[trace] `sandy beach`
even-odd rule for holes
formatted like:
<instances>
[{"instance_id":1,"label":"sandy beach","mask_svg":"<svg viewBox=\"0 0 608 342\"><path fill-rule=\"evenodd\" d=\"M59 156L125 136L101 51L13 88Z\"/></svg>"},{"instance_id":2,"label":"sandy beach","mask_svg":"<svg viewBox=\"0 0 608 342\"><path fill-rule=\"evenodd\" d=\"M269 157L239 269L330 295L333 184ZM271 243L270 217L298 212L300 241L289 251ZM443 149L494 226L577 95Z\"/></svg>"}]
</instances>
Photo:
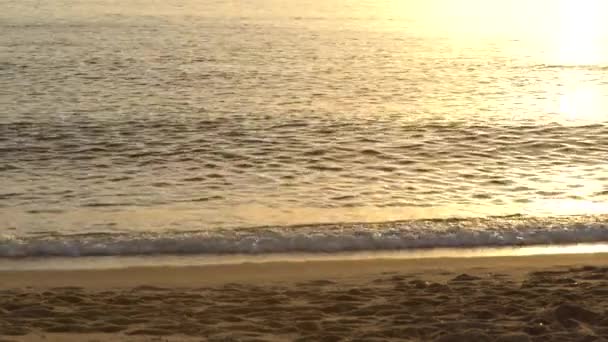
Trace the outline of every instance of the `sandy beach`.
<instances>
[{"instance_id":1,"label":"sandy beach","mask_svg":"<svg viewBox=\"0 0 608 342\"><path fill-rule=\"evenodd\" d=\"M339 341L605 341L608 337L608 254L578 254L513 257L444 258L291 262L276 262L187 267L148 267L106 270L58 271L0 271L0 341Z\"/></svg>"}]
</instances>

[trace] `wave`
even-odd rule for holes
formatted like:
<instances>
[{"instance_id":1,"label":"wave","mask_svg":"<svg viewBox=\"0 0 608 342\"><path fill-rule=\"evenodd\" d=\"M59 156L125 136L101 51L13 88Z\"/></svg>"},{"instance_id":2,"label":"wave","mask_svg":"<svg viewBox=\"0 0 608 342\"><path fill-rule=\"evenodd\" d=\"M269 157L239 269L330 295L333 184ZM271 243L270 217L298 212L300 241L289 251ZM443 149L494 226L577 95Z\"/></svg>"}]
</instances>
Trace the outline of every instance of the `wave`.
<instances>
[{"instance_id":1,"label":"wave","mask_svg":"<svg viewBox=\"0 0 608 342\"><path fill-rule=\"evenodd\" d=\"M543 69L575 69L579 70L600 71L608 71L608 66L604 65L592 64L540 64L536 67Z\"/></svg>"},{"instance_id":2,"label":"wave","mask_svg":"<svg viewBox=\"0 0 608 342\"><path fill-rule=\"evenodd\" d=\"M73 257L86 256L182 255L187 254L254 254L277 253L331 253L353 251L407 250L424 248L459 247L524 246L528 245L586 243L608 241L608 216L569 216L541 218L516 216L467 219L420 220L374 223L324 224L281 227L267 227L180 232L105 233L66 235L51 234L25 237L5 236L0 239L0 257L9 258L59 256Z\"/></svg>"}]
</instances>

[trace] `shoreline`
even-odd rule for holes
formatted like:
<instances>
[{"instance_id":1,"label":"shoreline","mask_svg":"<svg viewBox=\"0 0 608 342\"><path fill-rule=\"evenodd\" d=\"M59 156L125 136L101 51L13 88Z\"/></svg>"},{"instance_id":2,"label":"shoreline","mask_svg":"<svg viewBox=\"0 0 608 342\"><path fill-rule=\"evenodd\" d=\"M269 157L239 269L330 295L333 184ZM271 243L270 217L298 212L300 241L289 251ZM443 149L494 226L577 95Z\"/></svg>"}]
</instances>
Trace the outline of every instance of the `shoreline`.
<instances>
[{"instance_id":1,"label":"shoreline","mask_svg":"<svg viewBox=\"0 0 608 342\"><path fill-rule=\"evenodd\" d=\"M277 282L290 282L330 278L338 280L369 276L389 272L417 274L440 279L445 271L465 273L469 272L476 273L495 270L519 278L526 274L540 269L551 268L583 266L608 266L608 253L582 253L578 254L558 254L499 256L398 258L334 259L323 260L242 262L238 263L176 266L142 266L104 269L46 270L14 270L0 271L0 289L28 287L37 288L71 286L90 288L116 288L149 285L169 287L212 286L227 283L248 283L265 284Z\"/></svg>"},{"instance_id":2,"label":"shoreline","mask_svg":"<svg viewBox=\"0 0 608 342\"><path fill-rule=\"evenodd\" d=\"M252 263L274 263L309 262L378 260L441 259L466 259L496 257L508 257L575 254L593 254L608 253L608 243L579 243L576 244L516 246L496 246L465 248L444 247L438 248L423 248L400 250L389 250L349 251L333 253L307 253L303 252L289 253L231 254L205 254L161 255L91 256L69 257L64 256L42 257L0 258L0 272L9 271L68 270L96 270L132 268L167 267L201 267L213 265L230 265Z\"/></svg>"},{"instance_id":3,"label":"shoreline","mask_svg":"<svg viewBox=\"0 0 608 342\"><path fill-rule=\"evenodd\" d=\"M174 267L136 267L116 269L78 270L0 271L0 291L3 295L0 305L0 341L155 341L198 341L203 340L230 341L472 341L604 341L608 334L608 253L518 256L497 256L460 258L380 259L270 262Z\"/></svg>"}]
</instances>

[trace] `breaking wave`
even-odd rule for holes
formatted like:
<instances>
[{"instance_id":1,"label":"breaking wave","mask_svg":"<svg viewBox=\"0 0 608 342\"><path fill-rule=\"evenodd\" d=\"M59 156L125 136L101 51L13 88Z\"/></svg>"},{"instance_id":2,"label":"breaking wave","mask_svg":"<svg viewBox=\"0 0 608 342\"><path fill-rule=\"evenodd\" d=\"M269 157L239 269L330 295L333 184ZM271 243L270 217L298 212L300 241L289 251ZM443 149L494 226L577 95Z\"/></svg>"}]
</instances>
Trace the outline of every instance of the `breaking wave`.
<instances>
[{"instance_id":1,"label":"breaking wave","mask_svg":"<svg viewBox=\"0 0 608 342\"><path fill-rule=\"evenodd\" d=\"M608 241L608 216L567 216L538 218L517 215L515 216L468 219L417 220L392 222L307 225L280 227L265 227L203 231L153 233L149 232L115 233L104 233L65 235L51 234L25 237L3 236L0 240L0 257L9 258L55 256L93 256L223 254L307 253L331 253L353 251L405 250L426 248L461 247L521 246L547 244L587 243Z\"/></svg>"}]
</instances>

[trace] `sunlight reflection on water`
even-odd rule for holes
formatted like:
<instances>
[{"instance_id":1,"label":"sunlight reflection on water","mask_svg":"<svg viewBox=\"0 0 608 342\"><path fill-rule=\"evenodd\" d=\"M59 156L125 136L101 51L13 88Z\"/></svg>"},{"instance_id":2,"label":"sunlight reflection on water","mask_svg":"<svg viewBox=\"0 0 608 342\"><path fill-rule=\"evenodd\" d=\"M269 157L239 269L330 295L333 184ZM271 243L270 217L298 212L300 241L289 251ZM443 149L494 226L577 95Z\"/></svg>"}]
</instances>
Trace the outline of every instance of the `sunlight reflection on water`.
<instances>
[{"instance_id":1,"label":"sunlight reflection on water","mask_svg":"<svg viewBox=\"0 0 608 342\"><path fill-rule=\"evenodd\" d=\"M376 221L426 217L479 216L525 213L530 215L587 214L608 212L608 82L608 1L443 0L255 1L161 1L149 6L143 1L9 0L0 14L0 45L7 52L0 63L3 114L0 119L2 149L0 213L7 223L0 230L9 235L70 232L212 229L222 227L349 221Z\"/></svg>"}]
</instances>

